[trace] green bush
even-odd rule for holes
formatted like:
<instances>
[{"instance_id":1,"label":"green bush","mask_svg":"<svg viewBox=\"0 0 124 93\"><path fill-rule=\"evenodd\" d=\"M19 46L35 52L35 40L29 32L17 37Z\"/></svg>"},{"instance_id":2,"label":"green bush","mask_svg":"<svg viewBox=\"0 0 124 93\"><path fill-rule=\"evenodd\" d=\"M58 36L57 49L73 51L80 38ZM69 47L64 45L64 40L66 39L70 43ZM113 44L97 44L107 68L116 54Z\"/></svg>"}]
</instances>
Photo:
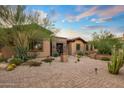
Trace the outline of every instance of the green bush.
<instances>
[{"instance_id":1,"label":"green bush","mask_svg":"<svg viewBox=\"0 0 124 93\"><path fill-rule=\"evenodd\" d=\"M79 51L78 50L77 55L82 56L85 54L81 51Z\"/></svg>"},{"instance_id":2,"label":"green bush","mask_svg":"<svg viewBox=\"0 0 124 93\"><path fill-rule=\"evenodd\" d=\"M32 61L28 64L31 66L40 66L41 64L41 62L38 62Z\"/></svg>"},{"instance_id":3,"label":"green bush","mask_svg":"<svg viewBox=\"0 0 124 93\"><path fill-rule=\"evenodd\" d=\"M117 50L115 47L112 52L112 57L111 61L113 62L109 63L108 64L108 71L113 74L118 74L119 72L119 71L123 65L124 63L124 48L123 51Z\"/></svg>"},{"instance_id":4,"label":"green bush","mask_svg":"<svg viewBox=\"0 0 124 93\"><path fill-rule=\"evenodd\" d=\"M19 65L23 62L20 58L12 58L14 59L10 60L10 64L14 64L18 66Z\"/></svg>"},{"instance_id":5,"label":"green bush","mask_svg":"<svg viewBox=\"0 0 124 93\"><path fill-rule=\"evenodd\" d=\"M4 57L2 56L0 56L0 62L3 62L4 61Z\"/></svg>"},{"instance_id":6,"label":"green bush","mask_svg":"<svg viewBox=\"0 0 124 93\"><path fill-rule=\"evenodd\" d=\"M111 54L111 47L110 49L109 45L103 45L103 47L99 47L98 50L98 52L96 53L101 54ZM102 46L102 45L101 44L101 46Z\"/></svg>"},{"instance_id":7,"label":"green bush","mask_svg":"<svg viewBox=\"0 0 124 93\"><path fill-rule=\"evenodd\" d=\"M58 57L59 55L60 54L56 51L53 52L53 57Z\"/></svg>"},{"instance_id":8,"label":"green bush","mask_svg":"<svg viewBox=\"0 0 124 93\"><path fill-rule=\"evenodd\" d=\"M93 36L93 41L90 43L95 46L94 47L98 50L98 54L112 54L112 49L114 44L115 45L119 48L123 47L122 46L122 44L118 38L115 38L115 37L112 33L104 31L100 33L94 33Z\"/></svg>"},{"instance_id":9,"label":"green bush","mask_svg":"<svg viewBox=\"0 0 124 93\"><path fill-rule=\"evenodd\" d=\"M17 47L15 48L16 54L16 58L18 58L24 61L24 62L28 60L28 54L27 56L28 48L21 47Z\"/></svg>"},{"instance_id":10,"label":"green bush","mask_svg":"<svg viewBox=\"0 0 124 93\"><path fill-rule=\"evenodd\" d=\"M77 55L77 62L79 62L81 57L81 55Z\"/></svg>"}]
</instances>

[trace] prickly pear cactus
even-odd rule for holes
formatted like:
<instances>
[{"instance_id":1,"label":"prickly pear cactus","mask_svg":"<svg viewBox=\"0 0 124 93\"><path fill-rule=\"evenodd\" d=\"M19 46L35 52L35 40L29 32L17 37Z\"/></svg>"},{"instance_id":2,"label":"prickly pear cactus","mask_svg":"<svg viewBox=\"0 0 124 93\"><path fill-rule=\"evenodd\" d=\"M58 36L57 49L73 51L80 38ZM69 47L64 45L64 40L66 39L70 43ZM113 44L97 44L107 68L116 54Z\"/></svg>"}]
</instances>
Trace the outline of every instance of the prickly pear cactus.
<instances>
[{"instance_id":1,"label":"prickly pear cactus","mask_svg":"<svg viewBox=\"0 0 124 93\"><path fill-rule=\"evenodd\" d=\"M108 66L108 71L113 74L118 74L121 67L123 66L124 62L124 49L120 49L122 50L118 49L120 50L116 49L115 45L113 48L112 54L111 63L109 61Z\"/></svg>"}]
</instances>

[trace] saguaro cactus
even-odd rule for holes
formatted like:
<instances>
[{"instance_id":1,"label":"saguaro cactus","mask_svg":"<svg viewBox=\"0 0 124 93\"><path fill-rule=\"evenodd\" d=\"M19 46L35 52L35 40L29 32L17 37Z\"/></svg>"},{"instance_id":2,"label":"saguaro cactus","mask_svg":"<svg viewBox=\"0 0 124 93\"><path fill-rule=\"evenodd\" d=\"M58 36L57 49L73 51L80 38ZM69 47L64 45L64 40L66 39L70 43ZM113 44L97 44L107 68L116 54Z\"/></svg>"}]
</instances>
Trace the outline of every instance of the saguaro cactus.
<instances>
[{"instance_id":1,"label":"saguaro cactus","mask_svg":"<svg viewBox=\"0 0 124 93\"><path fill-rule=\"evenodd\" d=\"M119 48L119 50L115 48L115 47L114 45L112 53L111 64L109 61L108 66L108 71L113 74L118 74L120 69L123 65L124 61L124 49L120 50Z\"/></svg>"}]
</instances>

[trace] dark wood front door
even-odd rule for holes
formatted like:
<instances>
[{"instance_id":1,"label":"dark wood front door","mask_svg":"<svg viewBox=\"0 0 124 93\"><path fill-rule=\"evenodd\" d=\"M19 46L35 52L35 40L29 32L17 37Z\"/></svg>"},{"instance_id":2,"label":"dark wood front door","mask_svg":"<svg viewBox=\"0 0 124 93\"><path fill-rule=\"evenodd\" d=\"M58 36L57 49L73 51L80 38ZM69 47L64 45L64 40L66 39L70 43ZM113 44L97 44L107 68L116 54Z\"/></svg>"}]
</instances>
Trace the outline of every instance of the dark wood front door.
<instances>
[{"instance_id":1,"label":"dark wood front door","mask_svg":"<svg viewBox=\"0 0 124 93\"><path fill-rule=\"evenodd\" d=\"M59 55L63 53L63 43L57 43L56 48L56 49L59 54Z\"/></svg>"}]
</instances>

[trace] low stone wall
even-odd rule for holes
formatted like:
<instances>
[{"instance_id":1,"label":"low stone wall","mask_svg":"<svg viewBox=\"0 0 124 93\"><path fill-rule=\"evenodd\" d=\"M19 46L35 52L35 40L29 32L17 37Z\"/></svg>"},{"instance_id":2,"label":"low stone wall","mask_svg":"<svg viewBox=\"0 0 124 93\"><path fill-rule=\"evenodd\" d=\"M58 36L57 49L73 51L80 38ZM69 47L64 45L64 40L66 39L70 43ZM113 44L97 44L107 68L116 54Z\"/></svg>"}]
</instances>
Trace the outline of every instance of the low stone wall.
<instances>
[{"instance_id":1,"label":"low stone wall","mask_svg":"<svg viewBox=\"0 0 124 93\"><path fill-rule=\"evenodd\" d=\"M95 54L91 54L87 56L94 59L97 59L108 58L110 59L111 57L111 55L107 55L103 54L105 55L101 54L99 54L93 53Z\"/></svg>"}]
</instances>

